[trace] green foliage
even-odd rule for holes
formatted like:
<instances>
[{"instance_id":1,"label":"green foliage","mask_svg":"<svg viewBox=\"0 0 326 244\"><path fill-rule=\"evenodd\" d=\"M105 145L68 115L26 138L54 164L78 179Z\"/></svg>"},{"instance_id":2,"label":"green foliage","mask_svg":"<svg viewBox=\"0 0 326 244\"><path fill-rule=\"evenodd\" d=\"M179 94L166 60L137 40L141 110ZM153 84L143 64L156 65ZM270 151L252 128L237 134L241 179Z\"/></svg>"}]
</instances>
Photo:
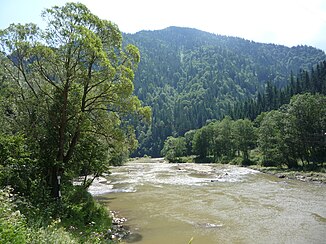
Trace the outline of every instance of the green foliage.
<instances>
[{"instance_id":1,"label":"green foliage","mask_svg":"<svg viewBox=\"0 0 326 244\"><path fill-rule=\"evenodd\" d=\"M93 232L101 233L105 233L111 224L111 219L109 218L109 214L106 208L101 205L94 200L90 193L87 192L82 186L76 186L69 189L63 189L63 204L62 208L63 210L62 221L62 225L67 228L74 229L77 235L81 230L86 238L89 235Z\"/></svg>"},{"instance_id":2,"label":"green foliage","mask_svg":"<svg viewBox=\"0 0 326 244\"><path fill-rule=\"evenodd\" d=\"M323 61L312 67L310 73L306 70L301 69L296 78L291 71L290 82L287 86L280 88L270 82L269 81L263 91L258 93L257 97L253 98L249 98L244 101L237 101L230 109L227 113L231 115L233 119L246 118L255 119L259 114L263 112L277 109L281 107L281 105L289 103L292 96L296 94L310 93L313 94L321 94L326 95L326 61Z\"/></svg>"},{"instance_id":3,"label":"green foliage","mask_svg":"<svg viewBox=\"0 0 326 244\"><path fill-rule=\"evenodd\" d=\"M235 165L241 165L239 166L243 165L243 158L241 157L234 157L230 162L230 164Z\"/></svg>"},{"instance_id":4,"label":"green foliage","mask_svg":"<svg viewBox=\"0 0 326 244\"><path fill-rule=\"evenodd\" d=\"M319 94L314 95L306 93L307 94L297 95L292 98L288 107L287 110L289 114L293 119L290 123L292 122L293 131L295 139L294 143L296 146L299 158L300 158L308 162L325 162L326 160L326 96Z\"/></svg>"},{"instance_id":5,"label":"green foliage","mask_svg":"<svg viewBox=\"0 0 326 244\"><path fill-rule=\"evenodd\" d=\"M325 53L312 47L302 46L290 48L278 45L257 43L238 38L222 36L187 28L170 27L159 31L143 31L133 34L124 34L125 43L132 43L138 47L143 58L135 75L135 92L142 101L153 108L153 118L151 126L138 125L137 136L140 142L140 147L134 156L141 156L145 154L158 157L165 141L168 136L183 136L185 132L202 127L211 119L222 119L224 115L229 114L233 119L246 118L254 119L260 112L279 108L275 105L288 103L292 94L284 99L279 92L275 95L275 88L285 87L290 81L291 70L296 74L301 69L309 70L317 63L326 59ZM263 101L270 100L270 104L263 104L265 109L253 106L259 92ZM315 68L315 75L317 78L317 69ZM232 106L238 102L240 106Z\"/></svg>"},{"instance_id":6,"label":"green foliage","mask_svg":"<svg viewBox=\"0 0 326 244\"><path fill-rule=\"evenodd\" d=\"M5 186L9 185L14 188L16 192L18 192L29 195L35 185L35 178L37 170L36 160L32 159L32 153L28 149L25 137L21 135L12 135L0 134L0 186Z\"/></svg>"},{"instance_id":7,"label":"green foliage","mask_svg":"<svg viewBox=\"0 0 326 244\"><path fill-rule=\"evenodd\" d=\"M212 157L214 161L225 163L229 163L236 155L237 151L242 153L243 159L243 164L247 164L250 162L249 157L249 151L255 147L256 141L256 134L255 129L252 122L248 120L241 120L233 121L230 117L226 117L221 121L216 121L209 124L197 130L193 138L193 150L194 154L198 156L199 159L203 159L207 158Z\"/></svg>"},{"instance_id":8,"label":"green foliage","mask_svg":"<svg viewBox=\"0 0 326 244\"><path fill-rule=\"evenodd\" d=\"M266 166L278 166L284 163L290 168L298 167L297 160L298 159L309 164L311 162L318 164L326 161L325 133L326 129L325 123L326 119L326 112L325 108L326 104L325 96L318 94L314 95L310 94L295 95L289 104L283 107L278 111L271 111L265 115L261 122L259 131L259 145L263 154L263 164Z\"/></svg>"},{"instance_id":9,"label":"green foliage","mask_svg":"<svg viewBox=\"0 0 326 244\"><path fill-rule=\"evenodd\" d=\"M29 236L31 241L27 242L28 243L35 244L39 243L58 244L76 244L81 242L71 234L68 232L63 228L56 227L56 225L51 225L45 228L41 228L36 230L32 230ZM95 243L97 242L92 242Z\"/></svg>"},{"instance_id":10,"label":"green foliage","mask_svg":"<svg viewBox=\"0 0 326 244\"><path fill-rule=\"evenodd\" d=\"M236 149L240 151L242 153L243 157L244 164L247 164L249 161L249 151L255 147L256 145L256 132L252 122L248 119L244 119L244 120L241 119L234 122L233 129L235 145Z\"/></svg>"},{"instance_id":11,"label":"green foliage","mask_svg":"<svg viewBox=\"0 0 326 244\"><path fill-rule=\"evenodd\" d=\"M14 229L7 221L3 228L4 238L18 238L11 241L18 244L24 237L25 231L39 243L64 243L87 242L89 238L91 243L98 242L91 237L98 232L105 239L104 231L109 228L111 221L106 210L97 203L85 189L89 186L87 180L82 187L72 187L73 178L88 174L99 175L107 170L109 164L122 163L138 145L133 127L129 124L131 120L141 120L143 124L150 121L151 109L147 106L142 106L141 102L133 93L134 87L133 83L134 73L140 60L139 50L133 45L122 45L122 36L117 26L109 21L101 19L89 11L85 5L78 3L67 3L63 6L46 9L42 14L47 25L46 29L42 30L34 24L13 24L0 32L0 187L11 185L15 193L19 193L19 208L25 217L12 215L14 225L17 216L17 236ZM61 226L68 228L72 225L85 234L81 237L68 235ZM60 223L52 220L62 220Z\"/></svg>"},{"instance_id":12,"label":"green foliage","mask_svg":"<svg viewBox=\"0 0 326 244\"><path fill-rule=\"evenodd\" d=\"M87 134L81 137L79 143L76 147L76 153L75 153L72 161L75 165L70 169L72 176L81 175L85 176L90 175L100 175L103 173L108 171L109 161L109 154L108 152L109 148L106 144L101 141L101 139L91 134Z\"/></svg>"},{"instance_id":13,"label":"green foliage","mask_svg":"<svg viewBox=\"0 0 326 244\"><path fill-rule=\"evenodd\" d=\"M298 160L302 161L302 165L304 169L318 169L326 160L326 145L325 141L326 121L326 102L325 95L309 93L293 96L289 104L283 106L278 110L274 110L260 114L254 122L247 119L232 120L230 117L226 117L221 121L214 121L203 127L186 135L192 139L193 152L196 156L195 162L211 162L230 163L240 165L248 165L261 163L264 166L275 166L280 167L285 165L289 168L295 168L299 167ZM165 142L164 149L172 148L172 143L185 138L181 137L176 138L170 137ZM187 156L192 155L186 150L185 150Z\"/></svg>"},{"instance_id":14,"label":"green foliage","mask_svg":"<svg viewBox=\"0 0 326 244\"><path fill-rule=\"evenodd\" d=\"M186 144L186 155L191 155L192 153L193 144L192 146L194 136L196 132L195 130L191 130L187 132L186 132L184 136Z\"/></svg>"},{"instance_id":15,"label":"green foliage","mask_svg":"<svg viewBox=\"0 0 326 244\"><path fill-rule=\"evenodd\" d=\"M27 221L25 217L17 208L18 207L15 202L18 196L13 195L11 190L8 188L0 191L0 243L13 243L17 244L34 243L48 243L52 244L57 243L63 244L68 243L80 243L77 238L75 238L70 234L62 228L56 228L56 222L54 222L50 225L39 229L34 226L28 226Z\"/></svg>"},{"instance_id":16,"label":"green foliage","mask_svg":"<svg viewBox=\"0 0 326 244\"><path fill-rule=\"evenodd\" d=\"M0 243L25 243L28 236L26 225L26 221L24 217L19 210L15 209L16 206L14 205L11 192L8 188L4 190L0 190Z\"/></svg>"},{"instance_id":17,"label":"green foliage","mask_svg":"<svg viewBox=\"0 0 326 244\"><path fill-rule=\"evenodd\" d=\"M7 95L12 102L2 109L3 116L12 131L18 131L26 136L26 142L37 161L39 170L38 175L51 188L53 197L59 197L57 177L61 176L64 184L83 172L100 174L105 170L108 163L113 158L124 158L136 147L135 139L128 123L126 117L131 114L140 116L143 120L149 120L150 112L149 107L142 107L138 98L133 95L133 84L134 72L138 65L140 58L138 49L133 45L122 46L122 36L117 26L106 20L102 20L88 10L82 3L67 3L66 5L45 10L42 14L47 23L47 29L43 31L33 24L19 25L13 24L1 32L0 38L2 73L4 77L3 85L12 88Z\"/></svg>"},{"instance_id":18,"label":"green foliage","mask_svg":"<svg viewBox=\"0 0 326 244\"><path fill-rule=\"evenodd\" d=\"M168 137L166 141L164 142L164 146L161 152L161 153L168 161L173 162L179 162L181 161L180 157L184 156L186 152L186 141L184 137L180 137L176 138L172 137Z\"/></svg>"},{"instance_id":19,"label":"green foliage","mask_svg":"<svg viewBox=\"0 0 326 244\"><path fill-rule=\"evenodd\" d=\"M293 142L291 134L285 132L289 132L286 120L288 116L284 113L280 111L272 111L267 113L260 125L259 130L259 136L258 143L261 151L263 155L262 166L280 166L285 162L289 163L295 161L296 154L291 145Z\"/></svg>"},{"instance_id":20,"label":"green foliage","mask_svg":"<svg viewBox=\"0 0 326 244\"><path fill-rule=\"evenodd\" d=\"M235 142L233 130L234 125L234 121L232 121L230 117L226 117L220 122L215 122L214 125L212 144L211 146L215 161L227 162L229 160L234 156L235 148L234 142Z\"/></svg>"},{"instance_id":21,"label":"green foliage","mask_svg":"<svg viewBox=\"0 0 326 244\"><path fill-rule=\"evenodd\" d=\"M98 243L105 241L107 229L111 226L111 221L107 209L95 201L89 193L81 186L65 186L63 190L63 197L59 205L52 198L46 199L39 199L39 203L31 202L27 199L22 198L17 195L15 198L9 198L9 193L5 193L4 197L1 191L1 201L2 204L0 208L9 209L1 212L13 227L10 227L6 221L0 221L4 225L3 233L12 232L20 239L20 234L25 236L26 240L22 242L3 242L7 243ZM12 203L13 199L16 199L16 204Z\"/></svg>"},{"instance_id":22,"label":"green foliage","mask_svg":"<svg viewBox=\"0 0 326 244\"><path fill-rule=\"evenodd\" d=\"M193 144L193 150L194 154L198 156L200 159L204 159L209 155L210 143L212 141L210 141L212 133L212 127L210 126L206 126L196 130L196 133L194 134L193 141L192 146Z\"/></svg>"}]
</instances>

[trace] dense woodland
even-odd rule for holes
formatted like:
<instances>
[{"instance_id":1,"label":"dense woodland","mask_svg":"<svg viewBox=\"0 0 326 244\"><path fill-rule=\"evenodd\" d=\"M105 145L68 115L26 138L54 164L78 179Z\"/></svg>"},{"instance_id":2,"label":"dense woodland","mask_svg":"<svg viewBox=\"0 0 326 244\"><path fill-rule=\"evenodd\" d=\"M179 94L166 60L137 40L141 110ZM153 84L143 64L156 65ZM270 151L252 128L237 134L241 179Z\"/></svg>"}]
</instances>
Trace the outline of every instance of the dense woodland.
<instances>
[{"instance_id":1,"label":"dense woodland","mask_svg":"<svg viewBox=\"0 0 326 244\"><path fill-rule=\"evenodd\" d=\"M308 170L315 170L321 167L326 160L326 95L305 93L293 96L289 104L285 104L278 109L262 113L253 121L246 118L234 120L227 116L220 121L213 121L204 126L199 129L186 132L184 136L176 137L168 137L162 150L162 154L171 162L187 162L191 161L200 162L210 162L231 163L243 165L257 164L264 166L272 166L283 167ZM185 156L195 156L193 159Z\"/></svg>"},{"instance_id":2,"label":"dense woodland","mask_svg":"<svg viewBox=\"0 0 326 244\"><path fill-rule=\"evenodd\" d=\"M135 75L135 93L144 104L152 107L153 117L151 126L138 125L137 136L140 146L134 155L141 156L145 154L153 156L159 156L165 139L169 136L177 136L182 135L189 130L200 128L212 119L221 119L232 110L235 118L241 117L240 111L244 102L250 103L263 93L267 86L271 87L282 88L288 85L292 79L296 82L297 78L301 78L300 70L310 72L314 66L326 59L326 55L323 51L307 46L287 47L278 45L257 43L239 38L216 35L190 28L170 27L159 31L142 31L135 34L124 34L125 43L132 43L139 48L141 55L141 60ZM262 108L254 112L256 117L261 111L266 111L271 108ZM287 97L282 103L290 101ZM316 66L314 71L318 72ZM294 95L297 92L291 91Z\"/></svg>"},{"instance_id":3,"label":"dense woodland","mask_svg":"<svg viewBox=\"0 0 326 244\"><path fill-rule=\"evenodd\" d=\"M189 161L233 163L242 165L257 164L265 166L272 166L293 168L316 169L323 166L326 159L326 60L311 68L311 72L301 70L296 79L291 75L291 81L286 87L278 88L269 82L264 90L258 93L257 98L249 98L244 101L238 101L231 107L222 120L209 120L206 125L196 130L191 130L178 137L168 137L161 152L170 162L180 162ZM195 156L194 160L184 156Z\"/></svg>"},{"instance_id":4,"label":"dense woodland","mask_svg":"<svg viewBox=\"0 0 326 244\"><path fill-rule=\"evenodd\" d=\"M295 79L294 74L291 74L290 79L290 83L284 87L280 89L275 85L270 82L268 82L264 90L258 94L255 98L248 98L243 101L238 101L225 113L233 118L248 118L253 120L262 112L268 111L272 110L277 109L282 105L290 102L291 97L296 94L305 93L318 93L326 95L326 61L323 61L312 67L310 72L306 70L300 70Z\"/></svg>"}]
</instances>

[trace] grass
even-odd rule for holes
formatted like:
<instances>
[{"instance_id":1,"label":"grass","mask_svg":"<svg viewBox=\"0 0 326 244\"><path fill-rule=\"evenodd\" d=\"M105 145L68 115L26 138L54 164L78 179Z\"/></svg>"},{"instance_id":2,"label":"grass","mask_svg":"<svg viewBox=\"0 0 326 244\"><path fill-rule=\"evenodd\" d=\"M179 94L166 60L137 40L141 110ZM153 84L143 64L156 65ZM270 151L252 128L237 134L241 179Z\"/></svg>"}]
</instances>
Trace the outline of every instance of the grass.
<instances>
[{"instance_id":1,"label":"grass","mask_svg":"<svg viewBox=\"0 0 326 244\"><path fill-rule=\"evenodd\" d=\"M27 200L11 193L12 189L8 188L0 190L0 243L16 243L20 244L31 243L51 243L55 244L74 243L113 243L108 237L107 231L111 226L111 220L107 209L94 200L92 196L85 190L80 187L75 187L66 192L66 196L63 199L59 209L54 209L57 204L48 202L48 209L41 208L41 202L37 207L35 204L27 203ZM47 211L52 209L52 213L57 212L56 215L49 216Z\"/></svg>"}]
</instances>

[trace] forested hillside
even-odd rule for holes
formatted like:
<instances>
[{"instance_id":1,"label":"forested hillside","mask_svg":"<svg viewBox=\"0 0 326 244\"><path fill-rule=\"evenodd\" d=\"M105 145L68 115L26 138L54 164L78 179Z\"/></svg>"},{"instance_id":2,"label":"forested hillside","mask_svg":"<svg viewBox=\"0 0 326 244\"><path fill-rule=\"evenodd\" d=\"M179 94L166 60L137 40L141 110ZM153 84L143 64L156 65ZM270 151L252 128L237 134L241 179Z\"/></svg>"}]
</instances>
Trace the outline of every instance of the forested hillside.
<instances>
[{"instance_id":1,"label":"forested hillside","mask_svg":"<svg viewBox=\"0 0 326 244\"><path fill-rule=\"evenodd\" d=\"M144 155L159 156L164 140L171 135L177 136L183 135L186 131L204 126L208 120L220 118L231 110L236 101L243 101L249 98L255 98L259 92L264 91L268 83L279 88L284 87L291 81L291 73L296 74L302 69L309 70L318 63L326 59L326 55L323 51L307 46L287 47L278 45L257 43L239 38L217 35L189 28L170 27L159 31L142 31L135 34L124 34L124 41L135 45L140 49L141 59L138 69L135 74L135 93L143 101L144 105L151 105L153 113L153 118L151 126L139 125L137 131L140 147L134 155Z\"/></svg>"},{"instance_id":2,"label":"forested hillside","mask_svg":"<svg viewBox=\"0 0 326 244\"><path fill-rule=\"evenodd\" d=\"M253 164L292 168L300 168L306 170L316 170L323 165L326 159L326 74L326 60L313 67L311 72L301 71L295 82L291 75L291 82L284 88L278 88L268 83L264 91L259 93L256 99L249 98L242 102L236 102L229 113L232 117L226 116L221 120L214 120L199 129L187 131L183 136L175 137L169 136L165 142L161 152L165 158L171 162L186 162L190 161L230 163L246 165Z\"/></svg>"}]
</instances>

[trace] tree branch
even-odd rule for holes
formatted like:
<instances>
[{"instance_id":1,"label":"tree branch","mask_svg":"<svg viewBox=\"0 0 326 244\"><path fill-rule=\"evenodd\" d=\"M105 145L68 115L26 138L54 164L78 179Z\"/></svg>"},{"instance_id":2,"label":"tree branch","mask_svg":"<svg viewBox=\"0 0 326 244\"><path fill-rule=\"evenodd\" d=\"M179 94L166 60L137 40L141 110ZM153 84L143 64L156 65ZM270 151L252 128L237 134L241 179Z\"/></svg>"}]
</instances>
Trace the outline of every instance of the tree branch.
<instances>
[{"instance_id":1,"label":"tree branch","mask_svg":"<svg viewBox=\"0 0 326 244\"><path fill-rule=\"evenodd\" d=\"M18 54L19 60L19 65L15 65L15 64L12 60L12 62L18 69L22 74L25 82L26 82L28 86L32 91L35 97L38 98L38 96L30 82L28 81L25 71L23 64L23 62L22 58ZM19 53L19 49L18 52Z\"/></svg>"},{"instance_id":2,"label":"tree branch","mask_svg":"<svg viewBox=\"0 0 326 244\"><path fill-rule=\"evenodd\" d=\"M42 65L41 66L40 61L38 57L37 56L37 61L38 69L39 73L43 76L44 79L58 90L62 90L59 88L60 87L56 85L48 76L45 72Z\"/></svg>"}]
</instances>

